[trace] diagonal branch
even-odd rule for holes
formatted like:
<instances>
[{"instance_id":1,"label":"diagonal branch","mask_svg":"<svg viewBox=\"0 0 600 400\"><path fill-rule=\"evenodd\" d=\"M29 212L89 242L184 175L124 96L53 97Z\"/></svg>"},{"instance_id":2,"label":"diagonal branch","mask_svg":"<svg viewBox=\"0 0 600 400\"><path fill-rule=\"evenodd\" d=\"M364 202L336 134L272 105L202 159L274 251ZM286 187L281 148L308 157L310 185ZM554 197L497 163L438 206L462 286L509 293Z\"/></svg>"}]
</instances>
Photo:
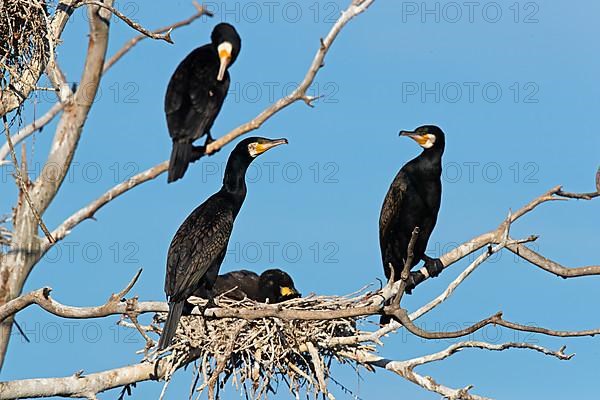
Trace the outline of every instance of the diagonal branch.
<instances>
[{"instance_id":1,"label":"diagonal branch","mask_svg":"<svg viewBox=\"0 0 600 400\"><path fill-rule=\"evenodd\" d=\"M86 5L91 5L103 8L109 11L123 21L128 25L137 31L150 38L158 40L163 40L171 44L175 43L171 39L170 35L172 28L168 30L164 33L157 33L150 31L145 28L140 24L132 20L116 9L112 5L106 4L100 1L92 0L78 0L75 5L75 7L80 7Z\"/></svg>"},{"instance_id":2,"label":"diagonal branch","mask_svg":"<svg viewBox=\"0 0 600 400\"><path fill-rule=\"evenodd\" d=\"M547 258L519 243L513 243L506 246L509 250L518 256L528 261L532 264L542 269L565 279L570 278L594 275L600 275L600 265L579 267L573 268L569 267L565 267Z\"/></svg>"},{"instance_id":3,"label":"diagonal branch","mask_svg":"<svg viewBox=\"0 0 600 400\"><path fill-rule=\"evenodd\" d=\"M37 131L39 131L55 117L68 103L65 98L54 104L44 115L22 129L16 134L12 136L13 145L16 145ZM103 75L118 61L138 43L149 36L142 34L131 39L104 64L102 73ZM159 34L188 25L204 15L212 16L212 14L194 0L194 5L198 11L187 19L153 31L154 34ZM64 81L64 77L61 78L57 65L53 62L49 62L47 69L47 73L52 80L53 75L58 83L54 86L60 86L58 81ZM10 151L7 142L0 149L0 165L7 164L10 162L5 160Z\"/></svg>"},{"instance_id":4,"label":"diagonal branch","mask_svg":"<svg viewBox=\"0 0 600 400\"><path fill-rule=\"evenodd\" d=\"M4 129L10 153L15 170L15 178L20 189L20 191L23 195L37 223L46 236L50 245L56 242L48 230L31 198L24 177L23 179L21 168L18 163L11 137L9 127L6 116L2 116L4 125Z\"/></svg>"},{"instance_id":5,"label":"diagonal branch","mask_svg":"<svg viewBox=\"0 0 600 400\"><path fill-rule=\"evenodd\" d=\"M0 116L3 116L20 106L23 102L35 88L35 84L39 79L43 71L45 66L38 61L34 61L23 73L20 77L11 82L11 88L0 92ZM50 23L50 28L48 34L49 38L51 38L53 42L57 42L61 36L65 26L73 11L73 6L78 0L61 0L57 6L56 11Z\"/></svg>"},{"instance_id":6,"label":"diagonal branch","mask_svg":"<svg viewBox=\"0 0 600 400\"><path fill-rule=\"evenodd\" d=\"M61 317L78 319L99 317L116 314L113 311L117 309L121 311L119 314L125 314L129 312L137 312L137 299L124 300L124 298L133 287L141 274L142 270L140 268L125 288L119 292L111 295L105 304L97 307L90 307L82 308L66 306L54 301L50 296L52 289L49 287L39 289L18 297L0 306L0 322L33 304L37 304L48 312ZM161 308L159 306L154 308Z\"/></svg>"},{"instance_id":7,"label":"diagonal branch","mask_svg":"<svg viewBox=\"0 0 600 400\"><path fill-rule=\"evenodd\" d=\"M190 24L204 15L212 17L214 15L194 0L193 3L198 12L186 19L159 29L152 31L155 35L167 32L171 32L176 29ZM137 44L149 36L142 34L131 39L107 61L106 62L103 69L103 75L118 61Z\"/></svg>"},{"instance_id":8,"label":"diagonal branch","mask_svg":"<svg viewBox=\"0 0 600 400\"><path fill-rule=\"evenodd\" d=\"M466 341L453 344L445 349L439 352L425 356L401 362L402 363L414 367L434 362L443 360L453 355L466 348L473 348L484 349L492 351L502 351L513 348L534 350L548 356L554 357L560 360L570 360L575 354L565 354L564 351L567 347L561 347L557 352L538 345L518 342L511 342L500 344L491 344L486 342L476 341Z\"/></svg>"},{"instance_id":9,"label":"diagonal branch","mask_svg":"<svg viewBox=\"0 0 600 400\"><path fill-rule=\"evenodd\" d=\"M511 215L509 219L504 222L494 230L480 235L462 244L440 257L440 259L445 269L467 256L484 247L493 244L501 243L505 225L513 223L542 204L553 201L558 201L570 199L578 199L591 200L600 196L600 192L592 193L572 193L562 191L562 186L556 186L540 196L534 199ZM545 262L540 257L536 257L533 251L527 249L523 251L529 258L523 257L536 265L551 272L558 271L557 275L564 277L579 276L600 274L600 268L596 267L586 267L574 272L566 272L566 268ZM420 272L412 272L412 279L416 286L429 278ZM526 248L515 244L508 246L509 250ZM542 265L536 263L540 261Z\"/></svg>"},{"instance_id":10,"label":"diagonal branch","mask_svg":"<svg viewBox=\"0 0 600 400\"><path fill-rule=\"evenodd\" d=\"M493 247L479 256L456 278L448 286L442 293L430 302L409 315L410 319L413 321L432 310L451 296L459 285L476 269L490 257L500 251L504 248L512 245L513 244L520 245L520 243L534 241L537 237L531 237L523 240L507 241L506 243L500 244Z\"/></svg>"},{"instance_id":11,"label":"diagonal branch","mask_svg":"<svg viewBox=\"0 0 600 400\"><path fill-rule=\"evenodd\" d=\"M90 18L90 39L79 87L74 96L72 105L65 108L58 124L46 165L56 166L57 176L50 179L41 176L34 182L31 193L36 203L39 207L39 211L42 215L57 193L66 175L72 160L86 120L94 100L100 81L108 43L109 29L108 19L111 13L94 6L89 6L88 11ZM107 5L112 5L112 0L107 0Z\"/></svg>"},{"instance_id":12,"label":"diagonal branch","mask_svg":"<svg viewBox=\"0 0 600 400\"><path fill-rule=\"evenodd\" d=\"M306 92L313 82L319 70L322 66L325 57L335 39L346 24L352 19L366 10L374 0L354 0L335 23L326 37L322 42L300 86L289 95L280 99L253 119L231 131L208 145L207 153L212 154L226 145L241 135L257 129L267 120L284 108L300 99L310 104L311 99L307 97ZM84 220L93 216L96 211L113 199L115 194L120 195L142 183L153 179L157 177L168 169L168 161L165 161L137 175L128 181L117 185L93 202L78 211L61 224L54 232L59 240L64 238L70 230ZM129 187L129 182L133 180L137 183Z\"/></svg>"},{"instance_id":13,"label":"diagonal branch","mask_svg":"<svg viewBox=\"0 0 600 400\"><path fill-rule=\"evenodd\" d=\"M320 45L309 68L308 72L300 84L293 92L277 101L271 106L262 112L252 120L236 128L208 145L206 152L211 154L218 150L228 143L238 137L261 127L264 122L278 112L299 100L303 100L306 104L311 105L315 98L309 96L305 93L312 84L318 72L324 65L324 61L325 57L338 35L346 24L356 16L362 13L372 4L374 0L353 0L350 6L342 12L341 16L337 20L325 38L320 40Z\"/></svg>"},{"instance_id":14,"label":"diagonal branch","mask_svg":"<svg viewBox=\"0 0 600 400\"><path fill-rule=\"evenodd\" d=\"M106 204L133 188L143 183L155 178L164 172L168 167L168 160L137 175L115 186L98 198L66 219L61 225L54 230L52 234L57 240L61 240L70 233L71 229L83 221L87 219L93 218L95 213ZM45 252L51 246L47 245L44 249Z\"/></svg>"},{"instance_id":15,"label":"diagonal branch","mask_svg":"<svg viewBox=\"0 0 600 400\"><path fill-rule=\"evenodd\" d=\"M122 298L139 277L139 271L129 285L121 292L112 296L105 304L93 307L80 307L63 305L50 297L51 288L44 288L28 293L8 302L0 307L0 321L20 311L30 305L36 304L48 312L61 317L77 319L100 318L108 316L134 313L138 314L160 312L168 312L168 305L164 302L153 301L139 302L137 298L127 299ZM285 320L329 320L376 315L380 315L382 298L374 295L373 299L379 297L375 304L362 307L332 310L305 310L284 308L279 305L261 305L254 308L210 308L204 311L204 317L217 318L234 318L248 320L254 320L264 318L279 318ZM443 339L463 337L491 324L502 326L510 329L541 334L558 337L575 337L592 336L600 334L600 329L591 329L579 331L559 331L540 327L524 325L504 320L501 311L463 330L447 332L430 332L422 329L415 325L405 310L400 308L390 314L399 319L401 324L410 332L425 339ZM345 338L340 338L340 342L330 341L332 346L338 343L342 343Z\"/></svg>"},{"instance_id":16,"label":"diagonal branch","mask_svg":"<svg viewBox=\"0 0 600 400\"><path fill-rule=\"evenodd\" d=\"M164 377L169 361L168 357L154 362L145 362L87 375L75 374L71 376L58 378L50 378L28 379L5 382L0 382L0 400L23 398L51 397L56 396L82 398L95 398L96 394L115 388L129 385L138 382L150 380L158 380Z\"/></svg>"},{"instance_id":17,"label":"diagonal branch","mask_svg":"<svg viewBox=\"0 0 600 400\"><path fill-rule=\"evenodd\" d=\"M21 129L15 134L11 136L11 139L13 146L17 145L32 134L40 130L54 118L64 107L64 103L55 103L45 114L30 124ZM0 149L0 165L11 163L5 160L10 154L10 146L8 140Z\"/></svg>"},{"instance_id":18,"label":"diagonal branch","mask_svg":"<svg viewBox=\"0 0 600 400\"><path fill-rule=\"evenodd\" d=\"M500 344L493 344L477 341L467 341L454 344L439 352L432 354L404 361L395 361L376 356L367 352L358 352L352 356L359 362L364 362L374 366L388 370L395 373L412 382L428 390L439 394L449 399L466 400L481 400L486 398L469 393L473 386L468 386L462 389L452 389L438 383L432 378L427 376L425 377L414 372L414 368L425 364L445 359L464 349L470 348L483 349L493 351L504 351L510 349L524 349L536 351L548 356L555 357L561 360L570 360L573 356L564 353L565 347L560 348L558 351L550 350L541 346L526 343L512 342Z\"/></svg>"}]
</instances>

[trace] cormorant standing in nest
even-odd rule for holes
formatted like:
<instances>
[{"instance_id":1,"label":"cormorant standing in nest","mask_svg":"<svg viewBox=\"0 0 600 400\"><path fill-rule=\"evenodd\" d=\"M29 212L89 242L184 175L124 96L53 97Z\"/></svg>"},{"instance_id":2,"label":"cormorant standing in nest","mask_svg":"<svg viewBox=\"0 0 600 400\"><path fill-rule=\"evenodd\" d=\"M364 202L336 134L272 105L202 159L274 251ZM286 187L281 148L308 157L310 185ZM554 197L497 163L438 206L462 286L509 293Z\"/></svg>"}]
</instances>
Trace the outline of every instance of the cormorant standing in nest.
<instances>
[{"instance_id":1,"label":"cormorant standing in nest","mask_svg":"<svg viewBox=\"0 0 600 400\"><path fill-rule=\"evenodd\" d=\"M165 289L169 304L169 311L159 343L159 349L166 349L174 335L187 298L195 293L212 302L213 288L219 269L224 258L235 219L244 201L247 192L245 177L248 166L259 155L276 146L287 143L286 139L273 140L259 137L243 139L235 148L229 156L221 189L193 211L178 229L169 247L166 272Z\"/></svg>"},{"instance_id":2,"label":"cormorant standing in nest","mask_svg":"<svg viewBox=\"0 0 600 400\"><path fill-rule=\"evenodd\" d=\"M438 213L440 206L442 189L441 180L442 166L441 161L445 143L444 133L438 126L421 126L412 132L402 130L399 136L406 136L416 141L424 150L420 155L403 166L397 174L388 191L381 210L379 225L379 235L382 260L386 277L390 279L390 265L394 270L395 281L399 280L407 255L408 246L415 227L419 227L420 231L414 246L414 256L411 268L418 264L422 259L425 263L425 267L421 271L412 273L406 288L408 294L413 287L428 275L435 277L442 271L443 267L439 259L433 259L425 255L427 244L436 223ZM384 315L381 319L382 324L388 323L390 318Z\"/></svg>"},{"instance_id":3,"label":"cormorant standing in nest","mask_svg":"<svg viewBox=\"0 0 600 400\"><path fill-rule=\"evenodd\" d=\"M239 53L241 46L241 39L232 25L225 23L216 25L211 35L211 42L192 51L178 66L169 82L165 98L165 110L168 128L173 144L169 165L168 178L169 183L183 177L189 163L197 160L205 154L206 145L213 141L210 130L221 108L228 91L230 80L227 68L234 63ZM194 146L193 142L206 134L206 141L204 146Z\"/></svg>"},{"instance_id":4,"label":"cormorant standing in nest","mask_svg":"<svg viewBox=\"0 0 600 400\"><path fill-rule=\"evenodd\" d=\"M218 276L213 288L214 296L225 294L225 297L235 300L242 300L245 298L259 302L274 304L300 297L302 296L295 287L294 283L290 275L280 269L270 269L265 271L260 275L248 270L242 270L234 271ZM194 296L201 297L202 292L198 291L193 294Z\"/></svg>"}]
</instances>

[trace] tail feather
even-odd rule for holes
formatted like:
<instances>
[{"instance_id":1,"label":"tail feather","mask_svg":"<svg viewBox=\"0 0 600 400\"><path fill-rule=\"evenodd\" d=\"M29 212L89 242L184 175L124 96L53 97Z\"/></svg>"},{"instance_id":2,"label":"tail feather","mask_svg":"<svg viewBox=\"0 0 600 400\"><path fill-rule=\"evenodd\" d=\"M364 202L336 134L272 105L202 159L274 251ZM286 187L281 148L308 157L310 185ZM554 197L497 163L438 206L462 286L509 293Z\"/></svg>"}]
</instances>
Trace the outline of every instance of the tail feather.
<instances>
[{"instance_id":1,"label":"tail feather","mask_svg":"<svg viewBox=\"0 0 600 400\"><path fill-rule=\"evenodd\" d=\"M179 321L185 304L185 300L180 302L169 303L169 311L166 322L164 324L163 329L158 345L158 350L163 350L169 346L176 332Z\"/></svg>"},{"instance_id":2,"label":"tail feather","mask_svg":"<svg viewBox=\"0 0 600 400\"><path fill-rule=\"evenodd\" d=\"M175 142L174 140L169 164L168 177L168 183L175 181L183 177L192 158L193 149L193 145L191 143L183 142Z\"/></svg>"}]
</instances>

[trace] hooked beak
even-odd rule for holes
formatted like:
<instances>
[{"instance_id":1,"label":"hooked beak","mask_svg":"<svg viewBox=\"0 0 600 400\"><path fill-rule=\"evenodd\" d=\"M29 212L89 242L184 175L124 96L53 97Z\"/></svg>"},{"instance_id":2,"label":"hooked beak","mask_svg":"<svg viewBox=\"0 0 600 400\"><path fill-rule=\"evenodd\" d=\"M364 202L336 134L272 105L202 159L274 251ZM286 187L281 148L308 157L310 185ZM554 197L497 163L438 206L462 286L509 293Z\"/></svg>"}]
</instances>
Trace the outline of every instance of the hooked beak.
<instances>
[{"instance_id":1,"label":"hooked beak","mask_svg":"<svg viewBox=\"0 0 600 400\"><path fill-rule=\"evenodd\" d=\"M264 143L260 143L256 145L256 151L257 155L259 155L277 146L284 144L288 144L288 143L287 139L283 138L279 139L275 139Z\"/></svg>"},{"instance_id":2,"label":"hooked beak","mask_svg":"<svg viewBox=\"0 0 600 400\"><path fill-rule=\"evenodd\" d=\"M223 81L225 73L231 61L231 57L232 47L229 42L225 42L218 46L218 51L220 62L219 73L218 71L217 81Z\"/></svg>"},{"instance_id":3,"label":"hooked beak","mask_svg":"<svg viewBox=\"0 0 600 400\"><path fill-rule=\"evenodd\" d=\"M416 131L405 131L403 130L399 132L399 136L405 136L410 138L416 141L419 145L423 146L427 141L428 140L426 136L416 133Z\"/></svg>"},{"instance_id":4,"label":"hooked beak","mask_svg":"<svg viewBox=\"0 0 600 400\"><path fill-rule=\"evenodd\" d=\"M293 287L281 287L280 292L282 297L287 298L294 298L301 297L301 294Z\"/></svg>"}]
</instances>

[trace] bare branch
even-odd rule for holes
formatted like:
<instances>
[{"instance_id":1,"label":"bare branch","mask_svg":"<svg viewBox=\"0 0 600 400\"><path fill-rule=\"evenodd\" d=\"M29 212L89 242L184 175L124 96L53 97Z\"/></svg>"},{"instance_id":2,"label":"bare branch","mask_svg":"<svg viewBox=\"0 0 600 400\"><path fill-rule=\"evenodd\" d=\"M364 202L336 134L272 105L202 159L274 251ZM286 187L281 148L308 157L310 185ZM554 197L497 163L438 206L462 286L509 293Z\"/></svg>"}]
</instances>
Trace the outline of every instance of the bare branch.
<instances>
[{"instance_id":1,"label":"bare branch","mask_svg":"<svg viewBox=\"0 0 600 400\"><path fill-rule=\"evenodd\" d=\"M443 350L433 354L404 361L395 361L386 359L367 353L359 353L354 356L360 362L367 362L373 365L393 372L418 385L426 389L439 394L449 399L463 399L480 400L485 398L468 393L472 386L457 390L446 387L438 383L430 377L424 377L414 372L414 368L424 364L442 360L449 357L463 349L470 348L486 349L492 351L502 351L515 348L533 350L549 356L555 357L561 360L569 360L574 356L564 354L565 346L557 351L550 350L541 346L525 343L512 342L497 345L478 341L468 341L454 344Z\"/></svg>"},{"instance_id":2,"label":"bare branch","mask_svg":"<svg viewBox=\"0 0 600 400\"><path fill-rule=\"evenodd\" d=\"M504 228L507 223L511 224L528 213L534 210L538 206L547 202L565 200L570 198L590 200L600 196L598 193L575 193L563 192L561 186L556 186L540 196L534 199L511 215L508 221L503 221L503 223L494 230L480 235L462 244L440 257L440 259L445 269L467 256L482 248L491 244L499 244L502 240L502 235L505 231ZM567 272L562 269L548 263L543 263L540 267L554 273L553 270L560 271L559 276L565 276L573 273L573 276L592 275L600 273L596 267L585 267L577 271L571 273ZM429 278L419 272L412 272L412 279L416 286ZM529 256L527 260L537 265L535 261L541 261L540 257L535 257L533 251L522 251ZM524 246L517 247L516 243L506 247L513 251L513 249L524 249Z\"/></svg>"},{"instance_id":3,"label":"bare branch","mask_svg":"<svg viewBox=\"0 0 600 400\"><path fill-rule=\"evenodd\" d=\"M594 275L600 275L600 265L594 266L588 266L572 268L573 267L565 267L547 258L519 243L513 243L506 246L509 250L518 256L528 261L534 265L544 270L563 278L570 278Z\"/></svg>"},{"instance_id":4,"label":"bare branch","mask_svg":"<svg viewBox=\"0 0 600 400\"><path fill-rule=\"evenodd\" d=\"M204 15L211 16L214 15L194 0L193 3L198 12L188 18L179 22L170 25L153 31L152 33L156 35L172 31L178 28L189 25L197 19ZM103 75L118 61L139 42L147 38L149 36L142 34L131 39L106 62L103 69Z\"/></svg>"},{"instance_id":5,"label":"bare branch","mask_svg":"<svg viewBox=\"0 0 600 400\"><path fill-rule=\"evenodd\" d=\"M301 100L312 83L327 53L340 31L350 20L364 11L372 4L373 0L352 1L348 9L344 11L320 46L308 71L300 86L289 95L280 99L270 107L265 110L252 120L236 128L208 145L207 154L211 154L219 150L239 136L259 128L265 121L284 108L297 101ZM114 198L115 194L120 195L141 183L154 179L168 169L168 161L165 161L137 175L133 178L114 187L94 202L74 214L61 224L53 233L59 240L65 237L71 229L84 220L93 216L96 211ZM128 187L131 180L137 181L135 185Z\"/></svg>"},{"instance_id":6,"label":"bare branch","mask_svg":"<svg viewBox=\"0 0 600 400\"><path fill-rule=\"evenodd\" d=\"M55 103L45 114L30 124L21 129L15 134L10 137L13 145L17 145L35 132L40 130L54 118L64 107L64 103ZM8 141L0 149L0 166L6 164L10 163L10 161L4 161L10 154L10 147Z\"/></svg>"},{"instance_id":7,"label":"bare branch","mask_svg":"<svg viewBox=\"0 0 600 400\"><path fill-rule=\"evenodd\" d=\"M508 241L505 243L497 245L493 247L479 256L456 278L448 286L442 293L430 302L409 315L410 319L413 321L432 310L451 296L459 285L476 269L490 257L500 251L505 247L507 247L513 244L520 244L521 242L536 240L532 237L527 239L519 241Z\"/></svg>"},{"instance_id":8,"label":"bare branch","mask_svg":"<svg viewBox=\"0 0 600 400\"><path fill-rule=\"evenodd\" d=\"M93 398L97 394L111 389L149 380L158 380L164 377L165 367L168 363L168 358L163 358L155 362L145 362L124 367L86 375L75 374L71 376L59 378L48 378L17 380L6 382L0 382L0 400L5 400L19 398L51 397L56 396L82 398Z\"/></svg>"},{"instance_id":9,"label":"bare branch","mask_svg":"<svg viewBox=\"0 0 600 400\"><path fill-rule=\"evenodd\" d=\"M79 87L74 96L73 103L65 108L57 127L46 164L56 166L57 176L52 179L46 179L41 175L34 183L31 193L39 208L40 213L44 212L60 188L73 158L82 130L94 100L100 82L102 69L106 53L109 31L108 19L111 14L105 10L101 10L94 6L88 6L88 12L90 16L90 43L88 47L85 63ZM107 5L112 5L112 0L107 0Z\"/></svg>"},{"instance_id":10,"label":"bare branch","mask_svg":"<svg viewBox=\"0 0 600 400\"><path fill-rule=\"evenodd\" d=\"M87 219L93 218L96 212L105 205L122 194L139 185L155 178L164 172L168 169L168 160L160 164L134 176L131 178L115 186L88 205L75 213L68 218L58 227L53 231L53 235L57 240L61 240L70 233L71 229L83 221Z\"/></svg>"},{"instance_id":11,"label":"bare branch","mask_svg":"<svg viewBox=\"0 0 600 400\"><path fill-rule=\"evenodd\" d=\"M94 318L117 314L125 314L133 312L139 313L137 309L137 299L135 298L128 300L123 299L126 295L133 287L141 274L142 270L140 268L125 288L116 294L111 295L107 302L103 306L82 308L66 306L54 301L50 296L52 289L47 287L36 290L16 298L0 306L0 322L31 305L36 304L52 314L67 318L83 319L84 318ZM151 301L148 305L156 306ZM159 306L153 308L161 308L159 302ZM118 309L121 312L113 312Z\"/></svg>"},{"instance_id":12,"label":"bare branch","mask_svg":"<svg viewBox=\"0 0 600 400\"><path fill-rule=\"evenodd\" d=\"M167 30L165 34L155 33L150 31L145 28L140 24L132 20L116 9L112 6L104 3L100 1L92 0L78 0L75 7L80 7L86 5L92 5L106 9L126 23L128 25L137 31L150 38L158 40L163 40L171 44L175 43L171 40L170 34L172 29Z\"/></svg>"},{"instance_id":13,"label":"bare branch","mask_svg":"<svg viewBox=\"0 0 600 400\"><path fill-rule=\"evenodd\" d=\"M420 232L420 227L415 227L411 235L407 249L407 257L404 263L403 268L401 272L400 277L401 282L397 292L393 300L392 299L392 304L399 305L406 289L408 284L408 280L411 274L410 271L411 270L414 258L414 248ZM390 264L390 280L394 281L393 280L393 269Z\"/></svg>"},{"instance_id":14,"label":"bare branch","mask_svg":"<svg viewBox=\"0 0 600 400\"><path fill-rule=\"evenodd\" d=\"M374 0L353 0L351 5L345 10L337 20L325 38L320 40L320 45L317 51L306 75L298 87L290 94L280 99L249 122L239 126L223 136L208 145L206 151L207 154L211 154L218 150L239 136L260 128L262 124L278 112L297 101L301 100L305 101L309 99L308 104L311 100L307 97L306 93L308 89L312 84L319 70L323 67L325 57L333 43L344 26L352 19L363 12L372 4Z\"/></svg>"},{"instance_id":15,"label":"bare branch","mask_svg":"<svg viewBox=\"0 0 600 400\"><path fill-rule=\"evenodd\" d=\"M388 370L429 391L442 395L444 398L452 400L491 400L491 399L468 393L472 386L461 389L453 389L437 383L434 379L428 376L423 376L414 372L414 365L405 362L386 359L369 352L362 351L358 351L352 354L345 354L346 357L354 359L360 364L365 364Z\"/></svg>"},{"instance_id":16,"label":"bare branch","mask_svg":"<svg viewBox=\"0 0 600 400\"><path fill-rule=\"evenodd\" d=\"M3 116L20 106L23 102L35 88L36 83L39 79L45 67L45 66L36 60L26 69L22 75L11 82L12 88L4 90L0 93L0 116ZM73 9L73 6L77 0L61 0L56 8L56 12L50 24L50 30L47 35L55 42L59 40Z\"/></svg>"},{"instance_id":17,"label":"bare branch","mask_svg":"<svg viewBox=\"0 0 600 400\"><path fill-rule=\"evenodd\" d=\"M14 165L17 184L27 203L31 211L39 226L46 236L50 244L56 243L42 219L30 196L28 189L22 174L21 168L18 163L11 137L7 120L5 115L2 117L4 125L4 129L12 161Z\"/></svg>"},{"instance_id":18,"label":"bare branch","mask_svg":"<svg viewBox=\"0 0 600 400\"><path fill-rule=\"evenodd\" d=\"M475 348L484 349L492 351L502 351L514 348L534 350L543 354L557 358L560 360L569 360L575 355L573 354L568 355L563 352L567 347L562 347L557 351L550 350L541 346L527 343L513 342L498 344L494 344L478 341L466 341L453 344L447 348L439 352L425 356L401 362L414 367L445 359L465 348Z\"/></svg>"}]
</instances>

